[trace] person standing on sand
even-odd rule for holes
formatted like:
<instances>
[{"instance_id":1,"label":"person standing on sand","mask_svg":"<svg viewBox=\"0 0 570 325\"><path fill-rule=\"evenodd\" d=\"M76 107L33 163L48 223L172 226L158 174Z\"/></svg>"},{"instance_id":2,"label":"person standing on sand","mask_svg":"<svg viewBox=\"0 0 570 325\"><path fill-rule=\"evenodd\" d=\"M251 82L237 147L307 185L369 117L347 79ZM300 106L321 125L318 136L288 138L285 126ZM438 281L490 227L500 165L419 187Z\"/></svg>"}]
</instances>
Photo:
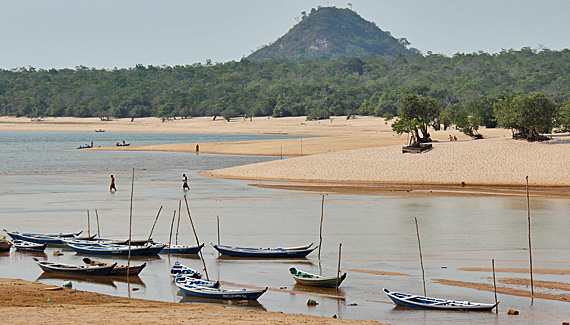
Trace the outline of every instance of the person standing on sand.
<instances>
[{"instance_id":1,"label":"person standing on sand","mask_svg":"<svg viewBox=\"0 0 570 325\"><path fill-rule=\"evenodd\" d=\"M200 154L199 153L199 144L196 144L196 155Z\"/></svg>"},{"instance_id":2,"label":"person standing on sand","mask_svg":"<svg viewBox=\"0 0 570 325\"><path fill-rule=\"evenodd\" d=\"M190 190L189 186L187 182L187 178L185 174L183 174L183 189L186 190Z\"/></svg>"},{"instance_id":3,"label":"person standing on sand","mask_svg":"<svg viewBox=\"0 0 570 325\"><path fill-rule=\"evenodd\" d=\"M110 188L110 192L115 192L117 190L115 186L115 180L113 175L111 175L111 181Z\"/></svg>"}]
</instances>

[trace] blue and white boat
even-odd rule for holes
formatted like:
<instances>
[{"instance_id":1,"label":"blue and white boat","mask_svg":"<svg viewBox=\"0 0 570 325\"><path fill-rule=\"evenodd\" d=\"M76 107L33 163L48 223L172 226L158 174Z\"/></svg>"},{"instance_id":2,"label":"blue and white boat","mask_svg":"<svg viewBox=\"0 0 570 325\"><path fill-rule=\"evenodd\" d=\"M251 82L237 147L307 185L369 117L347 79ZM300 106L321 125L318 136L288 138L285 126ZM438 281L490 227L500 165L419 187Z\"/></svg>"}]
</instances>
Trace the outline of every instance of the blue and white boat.
<instances>
[{"instance_id":1,"label":"blue and white boat","mask_svg":"<svg viewBox=\"0 0 570 325\"><path fill-rule=\"evenodd\" d=\"M171 254L198 254L200 251L204 246L204 243L199 246L177 245L170 245L166 244L164 248L161 252L161 253L166 254L170 253Z\"/></svg>"},{"instance_id":2,"label":"blue and white boat","mask_svg":"<svg viewBox=\"0 0 570 325\"><path fill-rule=\"evenodd\" d=\"M256 248L240 247L221 245L212 245L218 252L224 255L235 257L260 258L304 258L319 246L312 247L312 242L310 245L298 247L280 248Z\"/></svg>"},{"instance_id":3,"label":"blue and white boat","mask_svg":"<svg viewBox=\"0 0 570 325\"><path fill-rule=\"evenodd\" d=\"M17 250L24 251L38 252L42 252L46 249L47 245L47 243L40 244L38 243L29 242L20 240L13 240L13 245Z\"/></svg>"},{"instance_id":4,"label":"blue and white boat","mask_svg":"<svg viewBox=\"0 0 570 325\"><path fill-rule=\"evenodd\" d=\"M88 245L80 245L68 243L66 245L78 253L84 254L107 255L121 255L125 256L129 255L129 250L131 256L150 255L156 255L164 248L164 244L150 244L139 246L118 245L110 244Z\"/></svg>"},{"instance_id":5,"label":"blue and white boat","mask_svg":"<svg viewBox=\"0 0 570 325\"><path fill-rule=\"evenodd\" d=\"M385 288L383 290L393 302L397 305L414 308L437 310L473 311L490 311L498 306L498 302L495 304L487 304L464 301L460 301L443 299L427 297L396 292L391 292Z\"/></svg>"},{"instance_id":6,"label":"blue and white boat","mask_svg":"<svg viewBox=\"0 0 570 325\"><path fill-rule=\"evenodd\" d=\"M171 266L170 273L171 277L175 278L179 275L186 277L194 278L199 280L202 276L200 273L193 269L180 263L180 262L176 261L172 267Z\"/></svg>"},{"instance_id":7,"label":"blue and white boat","mask_svg":"<svg viewBox=\"0 0 570 325\"><path fill-rule=\"evenodd\" d=\"M230 290L215 288L207 287L179 282L175 282L176 286L186 295L205 298L223 299L227 299L231 300L235 299L244 300L256 300L267 291L268 288L258 290L246 289L242 289Z\"/></svg>"},{"instance_id":8,"label":"blue and white boat","mask_svg":"<svg viewBox=\"0 0 570 325\"><path fill-rule=\"evenodd\" d=\"M66 238L81 234L82 232L69 234L70 233L52 234L26 233L10 232L5 229L4 230L12 239L16 240L20 240L29 242L42 244L45 243L53 245L64 245L61 238Z\"/></svg>"},{"instance_id":9,"label":"blue and white boat","mask_svg":"<svg viewBox=\"0 0 570 325\"><path fill-rule=\"evenodd\" d=\"M181 274L177 274L175 278L175 283L179 283L189 285L201 286L204 287L217 288L221 287L219 281L214 282L190 277L187 277Z\"/></svg>"}]
</instances>

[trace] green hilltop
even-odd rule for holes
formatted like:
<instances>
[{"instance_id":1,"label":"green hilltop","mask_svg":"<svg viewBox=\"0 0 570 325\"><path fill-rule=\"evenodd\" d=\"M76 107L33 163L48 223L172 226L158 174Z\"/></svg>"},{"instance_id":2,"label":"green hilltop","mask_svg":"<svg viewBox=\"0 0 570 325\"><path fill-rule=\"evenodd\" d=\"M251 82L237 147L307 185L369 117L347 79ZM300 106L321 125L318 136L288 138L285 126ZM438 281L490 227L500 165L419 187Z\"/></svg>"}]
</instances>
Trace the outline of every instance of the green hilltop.
<instances>
[{"instance_id":1,"label":"green hilltop","mask_svg":"<svg viewBox=\"0 0 570 325\"><path fill-rule=\"evenodd\" d=\"M251 60L264 60L276 57L281 57L294 60L307 59L336 59L343 56L347 57L392 56L402 55L408 57L421 53L417 49L409 48L409 42L404 38L396 39L387 31L383 31L373 23L365 20L352 10L333 7L322 7L317 9L313 8L309 14L302 12L300 21L284 35L270 45L262 47L247 57Z\"/></svg>"}]
</instances>

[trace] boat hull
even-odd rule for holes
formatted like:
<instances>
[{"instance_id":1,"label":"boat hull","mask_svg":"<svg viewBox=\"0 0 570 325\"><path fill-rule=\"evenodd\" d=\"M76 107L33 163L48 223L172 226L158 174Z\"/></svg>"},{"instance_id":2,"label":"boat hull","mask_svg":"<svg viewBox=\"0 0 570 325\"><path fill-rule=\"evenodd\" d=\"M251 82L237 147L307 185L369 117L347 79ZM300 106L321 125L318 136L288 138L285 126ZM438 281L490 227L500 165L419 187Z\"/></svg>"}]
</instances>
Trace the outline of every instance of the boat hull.
<instances>
[{"instance_id":1,"label":"boat hull","mask_svg":"<svg viewBox=\"0 0 570 325\"><path fill-rule=\"evenodd\" d=\"M193 246L175 245L165 246L161 253L166 254L170 253L171 254L198 254L200 251L204 246L204 244L199 245L201 246Z\"/></svg>"},{"instance_id":2,"label":"boat hull","mask_svg":"<svg viewBox=\"0 0 570 325\"><path fill-rule=\"evenodd\" d=\"M490 311L495 308L498 304L486 304L463 301L450 300L412 295L403 293L394 292L384 289L384 291L393 302L397 305L411 308L415 308L433 310L443 310L466 311Z\"/></svg>"},{"instance_id":3,"label":"boat hull","mask_svg":"<svg viewBox=\"0 0 570 325\"><path fill-rule=\"evenodd\" d=\"M107 266L92 266L82 267L73 265L44 262L37 260L39 259L34 258L39 267L45 272L54 273L64 274L85 275L109 275L112 269L117 263Z\"/></svg>"},{"instance_id":4,"label":"boat hull","mask_svg":"<svg viewBox=\"0 0 570 325\"><path fill-rule=\"evenodd\" d=\"M146 267L146 263L139 265L134 265L130 266L124 265L120 265L116 264L112 269L109 275L114 276L125 276L127 275L132 276L136 276ZM89 259L90 258L83 258L83 262L87 265L96 266L105 266L112 265L112 263L108 263Z\"/></svg>"},{"instance_id":5,"label":"boat hull","mask_svg":"<svg viewBox=\"0 0 570 325\"><path fill-rule=\"evenodd\" d=\"M267 249L245 248L228 246L218 245L213 245L214 248L220 253L224 255L235 257L254 258L303 258L305 257L318 247L311 248L297 249L269 248Z\"/></svg>"},{"instance_id":6,"label":"boat hull","mask_svg":"<svg viewBox=\"0 0 570 325\"><path fill-rule=\"evenodd\" d=\"M67 243L67 246L74 250L76 252L81 254L94 255L105 255L128 256L129 254L129 245L114 245L108 244L97 246L79 245ZM152 246L131 246L130 251L130 256L156 255L162 250L164 246L160 245Z\"/></svg>"},{"instance_id":7,"label":"boat hull","mask_svg":"<svg viewBox=\"0 0 570 325\"><path fill-rule=\"evenodd\" d=\"M297 284L306 286L321 287L329 287L334 288L338 286L343 282L346 277L346 272L339 277L334 276L330 277L319 276L304 272L296 270L297 269L291 268L295 270L290 269L290 272Z\"/></svg>"},{"instance_id":8,"label":"boat hull","mask_svg":"<svg viewBox=\"0 0 570 325\"><path fill-rule=\"evenodd\" d=\"M224 299L233 300L256 300L267 291L267 288L259 290L249 290L245 289L239 290L222 290L214 288L202 287L182 284L180 283L176 283L179 289L186 295L204 298Z\"/></svg>"}]
</instances>

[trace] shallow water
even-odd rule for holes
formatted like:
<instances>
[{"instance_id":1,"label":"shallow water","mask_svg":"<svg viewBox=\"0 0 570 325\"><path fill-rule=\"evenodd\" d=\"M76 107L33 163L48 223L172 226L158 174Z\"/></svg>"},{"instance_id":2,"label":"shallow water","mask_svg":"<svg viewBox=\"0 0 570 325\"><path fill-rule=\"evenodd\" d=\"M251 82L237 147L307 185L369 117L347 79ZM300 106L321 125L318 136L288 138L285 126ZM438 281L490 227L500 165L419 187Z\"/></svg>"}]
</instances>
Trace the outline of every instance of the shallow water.
<instances>
[{"instance_id":1,"label":"shallow water","mask_svg":"<svg viewBox=\"0 0 570 325\"><path fill-rule=\"evenodd\" d=\"M321 263L317 258L317 251L300 260L256 260L220 258L209 244L217 242L217 219L219 215L221 244L258 247L296 246L319 241L319 224L321 213L321 196L317 194L251 187L247 181L224 180L196 176L198 171L278 159L274 157L257 157L155 152L111 152L71 150L95 136L108 135L109 145L128 137L127 142L145 144L145 137L156 137L152 143L224 141L243 138L230 135L179 135L83 133L0 132L0 226L5 229L26 232L69 232L87 229L87 209L90 215L90 233L97 233L96 208L101 237L124 238L128 236L132 168L135 167L133 210L133 238L147 238L159 208L164 206L152 237L158 241L168 242L172 218L181 200L183 209L178 238L180 244L196 244L184 203L181 176L187 173L191 190L187 195L190 212L200 241L207 244L203 251L210 278L245 286L269 287L273 289L262 296L256 305L231 305L236 308L247 308L353 319L370 319L397 324L420 323L557 323L570 320L570 303L536 299L531 306L530 298L499 295L501 313L436 312L395 308L381 288L417 294L423 293L414 217L418 217L428 296L489 303L494 301L494 293L437 284L430 279L447 279L470 282L492 283L491 274L456 270L461 267L490 267L493 258L497 268L528 267L528 246L526 200L517 198L436 198L329 195L325 197ZM534 268L569 269L570 247L567 234L570 224L570 200L532 199L532 235ZM178 258L162 255L152 258L138 257L133 263L147 262L147 267L130 287L140 289L129 292L127 283L121 278L81 280L72 279L75 288L114 295L183 303L197 300L180 296L168 274L169 266L177 260L199 270L203 266L198 258ZM350 271L338 294L345 299L325 297L311 293L337 295L336 291L296 286L288 271L291 266L306 271L331 275L337 271L339 243L342 243L342 268L404 273L408 276L385 276ZM28 253L13 252L0 255L0 276L60 285L68 278L45 278ZM47 249L44 259L80 265L82 255L57 247ZM568 276L534 275L535 280L568 282ZM110 173L116 175L118 191L112 195L108 190ZM498 273L497 278L528 278L528 275ZM519 310L520 316L506 316L508 308ZM316 307L307 307L308 298L319 301ZM291 294L285 290L305 291L309 294ZM64 256L54 257L53 250L61 250ZM199 303L212 304L216 302L200 300ZM535 292L549 292L536 287Z\"/></svg>"}]
</instances>

